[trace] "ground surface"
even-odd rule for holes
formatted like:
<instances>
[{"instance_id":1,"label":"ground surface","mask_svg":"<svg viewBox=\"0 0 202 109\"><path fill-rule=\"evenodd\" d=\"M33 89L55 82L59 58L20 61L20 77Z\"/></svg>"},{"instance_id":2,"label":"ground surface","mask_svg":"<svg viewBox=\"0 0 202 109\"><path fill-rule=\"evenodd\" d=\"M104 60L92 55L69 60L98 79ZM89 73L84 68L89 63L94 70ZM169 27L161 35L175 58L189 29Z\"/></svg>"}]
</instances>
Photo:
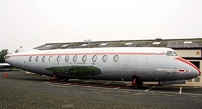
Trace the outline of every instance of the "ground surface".
<instances>
[{"instance_id":1,"label":"ground surface","mask_svg":"<svg viewBox=\"0 0 202 109\"><path fill-rule=\"evenodd\" d=\"M183 87L181 95L179 92L179 87L155 87L149 91L150 86L147 86L141 89L132 89L129 87L127 87L127 84L119 82L106 83L106 81L91 81L93 82L85 81L78 81L74 80L70 82L52 83L50 82L48 77L35 75L31 74L25 74L25 72L18 71L14 71L8 72L8 76L6 79L4 76L5 71L0 71L0 109L47 109L59 109L63 108L74 109L120 109L168 109L172 108L175 109L202 109L202 87Z\"/></svg>"}]
</instances>

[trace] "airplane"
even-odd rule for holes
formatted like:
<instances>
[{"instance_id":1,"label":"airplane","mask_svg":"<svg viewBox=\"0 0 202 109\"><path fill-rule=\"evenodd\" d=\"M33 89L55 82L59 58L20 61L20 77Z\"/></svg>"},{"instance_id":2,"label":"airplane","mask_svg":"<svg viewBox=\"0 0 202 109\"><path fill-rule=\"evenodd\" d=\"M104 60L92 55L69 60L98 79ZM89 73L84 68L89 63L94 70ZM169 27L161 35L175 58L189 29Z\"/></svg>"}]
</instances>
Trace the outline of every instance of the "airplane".
<instances>
[{"instance_id":1,"label":"airplane","mask_svg":"<svg viewBox=\"0 0 202 109\"><path fill-rule=\"evenodd\" d=\"M11 67L10 64L6 63L0 63L0 68L7 68Z\"/></svg>"},{"instance_id":2,"label":"airplane","mask_svg":"<svg viewBox=\"0 0 202 109\"><path fill-rule=\"evenodd\" d=\"M62 79L88 79L101 80L124 81L131 81L133 87L137 88L142 86L143 82L158 82L160 85L164 83L169 83L176 84L185 83L185 80L191 79L196 77L200 75L201 71L193 64L177 55L177 54L174 50L170 48L156 47L108 47L104 48L83 48L63 49L47 50L25 49L21 48L17 50L17 53L9 54L6 56L5 61L11 65L20 69L31 72L41 75L46 75L51 77L50 80L53 81L58 81Z\"/></svg>"}]
</instances>

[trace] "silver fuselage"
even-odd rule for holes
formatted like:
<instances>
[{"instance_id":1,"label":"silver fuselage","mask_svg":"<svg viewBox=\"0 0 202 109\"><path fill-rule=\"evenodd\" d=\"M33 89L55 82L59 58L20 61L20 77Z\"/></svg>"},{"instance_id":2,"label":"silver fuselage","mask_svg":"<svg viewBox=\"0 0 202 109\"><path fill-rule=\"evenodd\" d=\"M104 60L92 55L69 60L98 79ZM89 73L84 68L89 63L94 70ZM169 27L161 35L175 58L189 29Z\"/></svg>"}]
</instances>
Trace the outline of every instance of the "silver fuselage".
<instances>
[{"instance_id":1,"label":"silver fuselage","mask_svg":"<svg viewBox=\"0 0 202 109\"><path fill-rule=\"evenodd\" d=\"M131 81L133 80L132 76L135 75L139 76L141 81L167 81L189 79L194 78L200 75L200 70L191 63L189 61L185 60L180 57L176 55L165 55L169 51L174 52L174 50L169 48L163 48L141 47L115 47L111 48L86 48L68 49L46 50L40 50L24 52L10 54L6 61L8 63L15 67L31 72L36 73L42 75L53 76L54 72L46 70L46 68L54 67L71 66L93 66L101 70L101 74L97 75L77 76L73 75L59 74L58 76L65 78L72 79L70 78L86 79L109 80L114 80ZM92 57L97 56L96 60Z\"/></svg>"}]
</instances>

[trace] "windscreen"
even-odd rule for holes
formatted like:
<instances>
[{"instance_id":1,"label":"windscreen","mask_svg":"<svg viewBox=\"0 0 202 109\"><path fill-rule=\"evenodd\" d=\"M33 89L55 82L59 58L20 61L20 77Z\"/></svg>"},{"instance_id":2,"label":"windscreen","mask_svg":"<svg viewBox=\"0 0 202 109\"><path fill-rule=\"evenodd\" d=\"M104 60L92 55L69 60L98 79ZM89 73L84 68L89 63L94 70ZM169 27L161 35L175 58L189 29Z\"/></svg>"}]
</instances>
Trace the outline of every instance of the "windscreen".
<instances>
[{"instance_id":1,"label":"windscreen","mask_svg":"<svg viewBox=\"0 0 202 109\"><path fill-rule=\"evenodd\" d=\"M169 56L178 56L176 52L174 51L167 51L166 55Z\"/></svg>"}]
</instances>

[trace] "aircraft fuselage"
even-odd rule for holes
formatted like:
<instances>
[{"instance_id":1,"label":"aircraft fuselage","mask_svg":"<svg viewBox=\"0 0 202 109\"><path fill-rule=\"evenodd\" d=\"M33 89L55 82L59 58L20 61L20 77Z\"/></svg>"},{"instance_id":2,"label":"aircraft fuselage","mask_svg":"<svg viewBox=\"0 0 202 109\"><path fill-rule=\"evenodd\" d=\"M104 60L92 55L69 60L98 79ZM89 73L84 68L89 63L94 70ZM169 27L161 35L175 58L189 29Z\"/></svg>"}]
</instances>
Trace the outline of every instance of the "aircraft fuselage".
<instances>
[{"instance_id":1,"label":"aircraft fuselage","mask_svg":"<svg viewBox=\"0 0 202 109\"><path fill-rule=\"evenodd\" d=\"M53 76L55 74L60 77L69 79L73 78L82 79L110 80L131 81L133 80L133 74L139 77L140 81L168 81L177 80L190 79L196 77L200 74L200 70L190 62L180 57L175 53L173 49L168 48L132 47L114 47L112 48L89 48L69 49L43 50L23 52L8 55L10 57L6 59L6 62L12 65L21 69L43 75Z\"/></svg>"}]
</instances>

